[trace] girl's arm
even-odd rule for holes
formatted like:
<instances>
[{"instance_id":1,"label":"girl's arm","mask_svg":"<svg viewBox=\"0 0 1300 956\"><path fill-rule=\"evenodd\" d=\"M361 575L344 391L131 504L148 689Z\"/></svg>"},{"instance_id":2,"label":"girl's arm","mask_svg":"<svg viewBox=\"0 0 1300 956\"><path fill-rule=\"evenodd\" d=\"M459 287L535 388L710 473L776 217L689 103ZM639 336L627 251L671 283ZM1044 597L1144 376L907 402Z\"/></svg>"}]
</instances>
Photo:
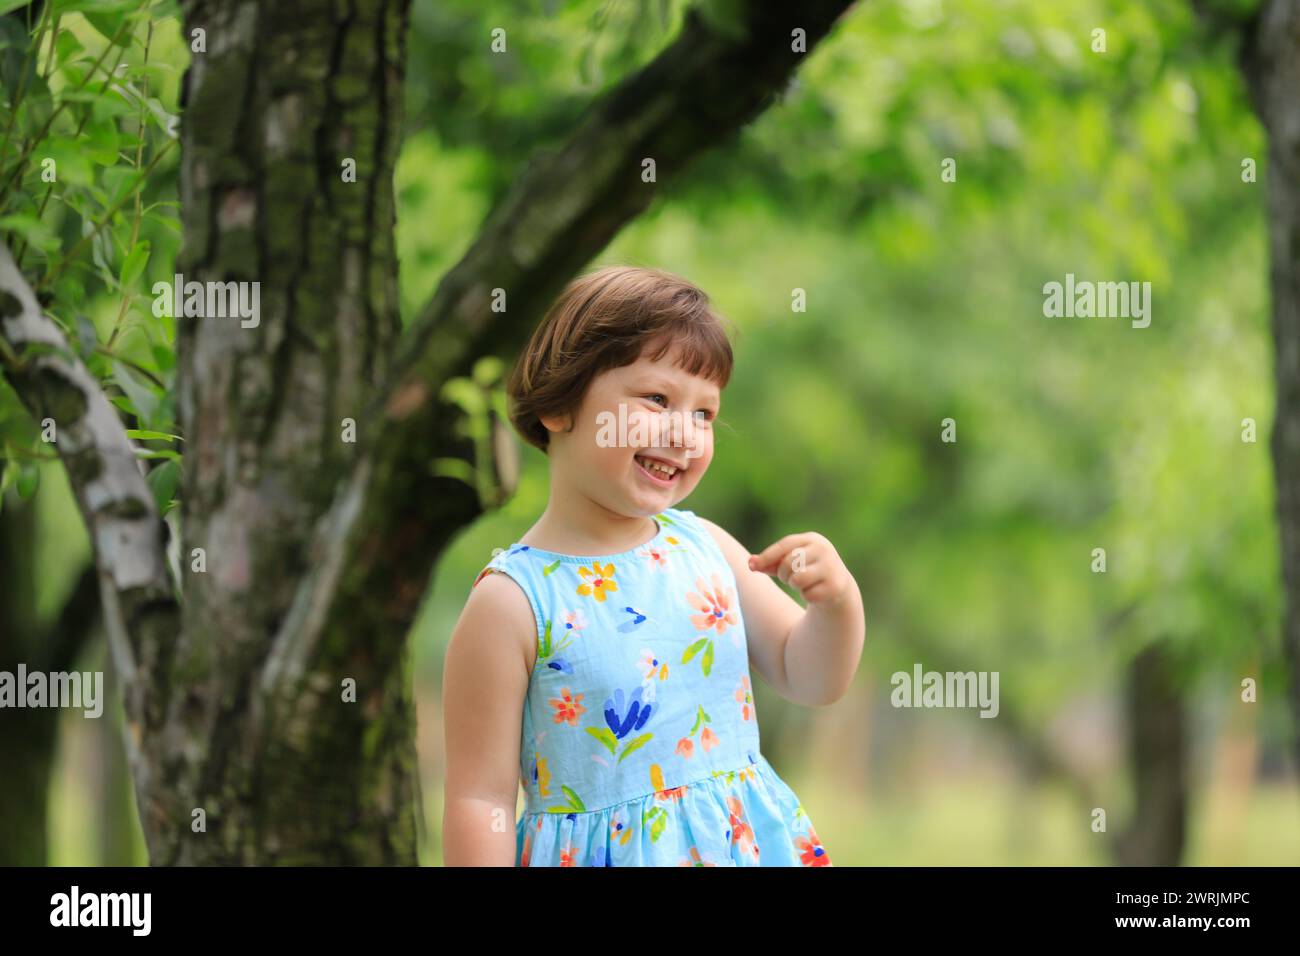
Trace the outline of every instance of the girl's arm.
<instances>
[{"instance_id":1,"label":"girl's arm","mask_svg":"<svg viewBox=\"0 0 1300 956\"><path fill-rule=\"evenodd\" d=\"M829 541L817 532L787 536L754 557L731 535L713 522L700 518L721 549L736 577L752 668L784 698L810 707L835 703L848 689L858 666L865 639L864 607L858 586ZM800 591L809 606L803 609L774 583L771 574Z\"/></svg>"},{"instance_id":2,"label":"girl's arm","mask_svg":"<svg viewBox=\"0 0 1300 956\"><path fill-rule=\"evenodd\" d=\"M536 652L536 625L528 598L506 574L490 573L474 587L451 636L445 663L443 685L445 757L443 832L444 866L514 866L516 857L515 821L518 798L522 712Z\"/></svg>"}]
</instances>

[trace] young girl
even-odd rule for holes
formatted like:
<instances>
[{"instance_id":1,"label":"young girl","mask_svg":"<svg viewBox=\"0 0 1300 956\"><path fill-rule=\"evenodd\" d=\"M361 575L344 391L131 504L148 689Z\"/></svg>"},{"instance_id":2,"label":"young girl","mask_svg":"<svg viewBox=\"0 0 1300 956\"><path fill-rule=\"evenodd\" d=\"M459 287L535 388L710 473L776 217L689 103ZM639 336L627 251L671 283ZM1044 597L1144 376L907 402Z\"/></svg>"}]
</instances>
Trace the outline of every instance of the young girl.
<instances>
[{"instance_id":1,"label":"young girl","mask_svg":"<svg viewBox=\"0 0 1300 956\"><path fill-rule=\"evenodd\" d=\"M831 860L801 802L761 754L750 667L781 695L802 705L828 705L843 696L856 670L865 636L862 600L856 583L830 542L818 533L791 534L753 556L725 530L690 511L676 508L700 483L713 457L712 425L732 369L732 347L704 292L678 277L656 270L611 266L573 281L553 305L515 367L508 386L514 427L549 457L550 491L546 510L520 540L495 555L475 581L450 641L444 678L446 752L444 858L446 865L593 866L828 866ZM771 575L797 589L808 606L804 610L773 582ZM526 797L523 815L514 822L520 780Z\"/></svg>"}]
</instances>

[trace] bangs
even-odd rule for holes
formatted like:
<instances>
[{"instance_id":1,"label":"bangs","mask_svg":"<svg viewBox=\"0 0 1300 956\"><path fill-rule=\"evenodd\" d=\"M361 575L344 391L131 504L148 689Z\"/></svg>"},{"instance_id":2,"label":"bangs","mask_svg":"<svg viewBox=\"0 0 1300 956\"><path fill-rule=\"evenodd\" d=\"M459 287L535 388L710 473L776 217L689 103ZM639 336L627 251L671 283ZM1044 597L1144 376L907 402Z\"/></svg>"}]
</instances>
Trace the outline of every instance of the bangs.
<instances>
[{"instance_id":1,"label":"bangs","mask_svg":"<svg viewBox=\"0 0 1300 956\"><path fill-rule=\"evenodd\" d=\"M644 355L653 362L672 354L675 364L689 374L700 376L716 383L720 390L727 388L734 362L733 352L725 331L714 315L709 317L714 320L672 322L646 347Z\"/></svg>"}]
</instances>

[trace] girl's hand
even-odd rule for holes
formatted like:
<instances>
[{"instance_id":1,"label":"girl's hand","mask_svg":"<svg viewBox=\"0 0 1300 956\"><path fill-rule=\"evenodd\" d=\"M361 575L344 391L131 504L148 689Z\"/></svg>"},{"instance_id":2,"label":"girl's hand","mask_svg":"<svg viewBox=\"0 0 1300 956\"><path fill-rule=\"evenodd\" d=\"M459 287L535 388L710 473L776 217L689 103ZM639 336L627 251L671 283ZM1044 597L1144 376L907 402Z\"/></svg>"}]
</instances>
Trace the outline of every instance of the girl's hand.
<instances>
[{"instance_id":1,"label":"girl's hand","mask_svg":"<svg viewBox=\"0 0 1300 956\"><path fill-rule=\"evenodd\" d=\"M796 589L807 603L835 607L843 603L856 589L855 581L834 547L826 537L816 532L808 532L787 535L758 554L749 556L749 569L774 576Z\"/></svg>"}]
</instances>

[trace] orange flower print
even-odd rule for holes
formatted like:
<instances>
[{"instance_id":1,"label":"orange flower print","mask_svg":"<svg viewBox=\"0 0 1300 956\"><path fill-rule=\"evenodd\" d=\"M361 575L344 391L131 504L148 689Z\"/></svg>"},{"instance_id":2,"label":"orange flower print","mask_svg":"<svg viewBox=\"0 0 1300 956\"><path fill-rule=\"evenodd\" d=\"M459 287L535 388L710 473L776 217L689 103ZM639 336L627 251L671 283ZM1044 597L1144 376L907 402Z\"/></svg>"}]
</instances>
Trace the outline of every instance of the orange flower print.
<instances>
[{"instance_id":1,"label":"orange flower print","mask_svg":"<svg viewBox=\"0 0 1300 956\"><path fill-rule=\"evenodd\" d=\"M805 866L832 866L831 860L810 823L807 837L801 836L795 839L795 844L800 853L801 862Z\"/></svg>"},{"instance_id":2,"label":"orange flower print","mask_svg":"<svg viewBox=\"0 0 1300 956\"><path fill-rule=\"evenodd\" d=\"M741 853L749 853L757 860L759 853L759 849L755 841L753 831L744 819L744 809L739 799L734 796L728 796L727 801L731 831L731 842L738 844Z\"/></svg>"},{"instance_id":3,"label":"orange flower print","mask_svg":"<svg viewBox=\"0 0 1300 956\"><path fill-rule=\"evenodd\" d=\"M680 800L685 794L688 787L684 786L669 789L665 789L662 769L657 763L650 766L650 774L652 785L656 798L660 800Z\"/></svg>"},{"instance_id":4,"label":"orange flower print","mask_svg":"<svg viewBox=\"0 0 1300 956\"><path fill-rule=\"evenodd\" d=\"M562 850L560 867L574 867L578 866L576 859L576 850L571 846Z\"/></svg>"},{"instance_id":5,"label":"orange flower print","mask_svg":"<svg viewBox=\"0 0 1300 956\"><path fill-rule=\"evenodd\" d=\"M702 631L716 629L719 635L724 633L728 625L737 625L739 620L732 606L732 589L723 586L717 573L712 573L713 590L709 589L702 578L697 578L695 583L698 593L688 592L685 600L700 613L691 616L692 621L697 630Z\"/></svg>"},{"instance_id":6,"label":"orange flower print","mask_svg":"<svg viewBox=\"0 0 1300 956\"><path fill-rule=\"evenodd\" d=\"M742 675L739 683L735 692L735 700L742 705L742 714L743 720L748 721L754 718L753 700L750 682L748 676Z\"/></svg>"},{"instance_id":7,"label":"orange flower print","mask_svg":"<svg viewBox=\"0 0 1300 956\"><path fill-rule=\"evenodd\" d=\"M549 702L557 710L554 717L555 723L568 723L573 726L578 726L578 717L587 710L580 702L584 694L572 694L569 688L562 688L560 698L551 698Z\"/></svg>"},{"instance_id":8,"label":"orange flower print","mask_svg":"<svg viewBox=\"0 0 1300 956\"><path fill-rule=\"evenodd\" d=\"M679 862L678 866L708 867L717 865L716 863L703 861L697 847L693 846L690 849L690 857Z\"/></svg>"},{"instance_id":9,"label":"orange flower print","mask_svg":"<svg viewBox=\"0 0 1300 956\"><path fill-rule=\"evenodd\" d=\"M720 742L716 733L707 725L711 722L711 718L704 709L702 705L697 705L697 716L693 726L686 736L680 739L675 750L676 754L685 758L689 759L695 754L693 739L698 733L701 747L706 752L717 746Z\"/></svg>"},{"instance_id":10,"label":"orange flower print","mask_svg":"<svg viewBox=\"0 0 1300 956\"><path fill-rule=\"evenodd\" d=\"M520 861L520 867L525 868L529 866L529 861L531 852L532 834L526 833Z\"/></svg>"},{"instance_id":11,"label":"orange flower print","mask_svg":"<svg viewBox=\"0 0 1300 956\"><path fill-rule=\"evenodd\" d=\"M601 566L598 562L593 562L591 568L581 567L578 572L585 581L577 587L577 594L584 596L594 596L595 600L602 603L606 600L607 594L618 591L618 584L612 579L615 572L615 567L612 563Z\"/></svg>"}]
</instances>

